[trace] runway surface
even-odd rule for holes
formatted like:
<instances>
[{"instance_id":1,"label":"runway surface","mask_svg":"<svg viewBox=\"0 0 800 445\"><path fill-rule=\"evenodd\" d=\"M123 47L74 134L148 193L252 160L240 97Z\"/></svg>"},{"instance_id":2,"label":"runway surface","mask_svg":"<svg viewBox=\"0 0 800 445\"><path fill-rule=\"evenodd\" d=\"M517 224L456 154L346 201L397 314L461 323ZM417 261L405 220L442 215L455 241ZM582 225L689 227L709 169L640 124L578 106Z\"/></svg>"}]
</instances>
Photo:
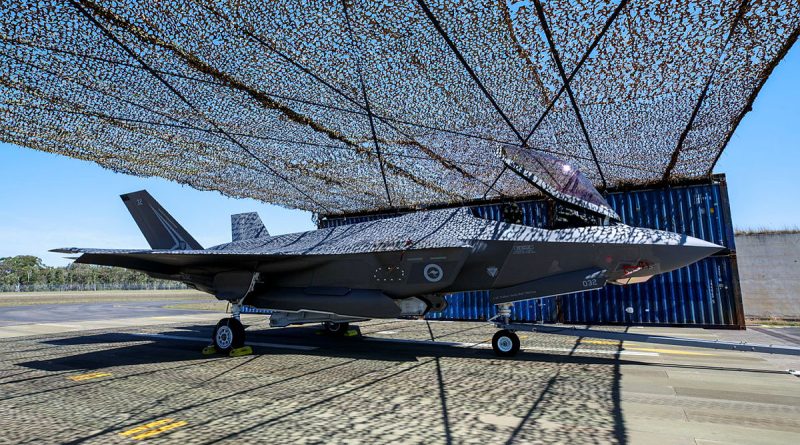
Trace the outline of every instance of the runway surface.
<instances>
[{"instance_id":1,"label":"runway surface","mask_svg":"<svg viewBox=\"0 0 800 445\"><path fill-rule=\"evenodd\" d=\"M130 318L134 316L183 315L198 313L194 311L175 309L164 309L164 306L191 303L202 303L209 300L159 300L157 301L111 302L72 304L41 304L26 306L0 307L0 327L42 323L53 323L83 321Z\"/></svg>"},{"instance_id":2,"label":"runway surface","mask_svg":"<svg viewBox=\"0 0 800 445\"><path fill-rule=\"evenodd\" d=\"M487 345L495 329L482 323L381 320L360 323L361 337L332 338L311 327L268 329L263 315L243 317L256 355L234 358L199 353L221 313L159 309L163 301L150 304L71 305L68 318L32 320L51 311L44 307L1 308L0 345L0 443L63 443L130 444L142 441L161 443L461 443L490 444L525 443L662 443L673 444L756 443L797 443L800 438L800 379L785 371L800 368L797 357L620 342L522 332L523 351L513 359L497 359ZM653 328L634 331L790 345L800 338L797 329L762 328L745 332Z\"/></svg>"}]
</instances>

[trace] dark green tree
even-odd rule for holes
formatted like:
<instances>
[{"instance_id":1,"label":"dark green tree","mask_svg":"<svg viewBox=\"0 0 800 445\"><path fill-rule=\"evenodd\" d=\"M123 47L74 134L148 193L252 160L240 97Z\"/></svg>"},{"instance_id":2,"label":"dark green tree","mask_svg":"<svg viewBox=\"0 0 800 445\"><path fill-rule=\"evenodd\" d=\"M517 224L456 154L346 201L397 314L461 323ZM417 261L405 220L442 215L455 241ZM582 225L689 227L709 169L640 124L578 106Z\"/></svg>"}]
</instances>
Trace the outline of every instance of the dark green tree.
<instances>
[{"instance_id":1,"label":"dark green tree","mask_svg":"<svg viewBox=\"0 0 800 445\"><path fill-rule=\"evenodd\" d=\"M23 255L12 257L0 258L0 291L39 290L74 290L119 289L170 288L176 288L176 283L164 280L156 280L143 273L120 268L72 263L64 267L49 267L43 264L41 259L35 256Z\"/></svg>"}]
</instances>

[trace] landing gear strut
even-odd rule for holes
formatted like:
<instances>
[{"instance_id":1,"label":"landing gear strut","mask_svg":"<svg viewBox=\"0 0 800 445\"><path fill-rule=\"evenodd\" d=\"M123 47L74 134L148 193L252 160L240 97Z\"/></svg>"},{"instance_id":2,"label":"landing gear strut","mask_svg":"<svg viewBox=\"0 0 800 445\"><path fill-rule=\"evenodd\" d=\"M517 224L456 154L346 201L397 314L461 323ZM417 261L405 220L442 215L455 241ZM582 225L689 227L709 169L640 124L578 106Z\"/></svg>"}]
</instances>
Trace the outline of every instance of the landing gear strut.
<instances>
[{"instance_id":1,"label":"landing gear strut","mask_svg":"<svg viewBox=\"0 0 800 445\"><path fill-rule=\"evenodd\" d=\"M502 357L510 357L516 355L520 348L520 339L514 331L504 328L510 324L510 318L512 305L508 303L498 305L498 315L492 320L497 327L501 329L492 337L492 347L495 354Z\"/></svg>"},{"instance_id":2,"label":"landing gear strut","mask_svg":"<svg viewBox=\"0 0 800 445\"><path fill-rule=\"evenodd\" d=\"M349 329L349 322L335 322L325 321L322 325L326 333L336 336L344 336Z\"/></svg>"}]
</instances>

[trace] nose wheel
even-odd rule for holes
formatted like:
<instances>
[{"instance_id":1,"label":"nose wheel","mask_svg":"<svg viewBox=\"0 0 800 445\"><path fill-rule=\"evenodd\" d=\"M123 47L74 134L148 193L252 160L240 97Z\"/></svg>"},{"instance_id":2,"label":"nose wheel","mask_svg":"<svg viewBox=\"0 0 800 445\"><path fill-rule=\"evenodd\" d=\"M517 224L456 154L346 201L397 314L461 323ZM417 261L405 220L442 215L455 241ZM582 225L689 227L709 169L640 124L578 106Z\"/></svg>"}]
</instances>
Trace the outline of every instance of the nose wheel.
<instances>
[{"instance_id":1,"label":"nose wheel","mask_svg":"<svg viewBox=\"0 0 800 445\"><path fill-rule=\"evenodd\" d=\"M495 333L492 339L492 348L497 356L506 357L510 357L516 355L520 348L520 341L518 335L512 331L503 329Z\"/></svg>"},{"instance_id":2,"label":"nose wheel","mask_svg":"<svg viewBox=\"0 0 800 445\"><path fill-rule=\"evenodd\" d=\"M228 352L234 349L240 348L244 345L245 339L245 329L241 322L235 318L227 318L219 321L214 330L212 336L212 341L217 351L224 352Z\"/></svg>"}]
</instances>

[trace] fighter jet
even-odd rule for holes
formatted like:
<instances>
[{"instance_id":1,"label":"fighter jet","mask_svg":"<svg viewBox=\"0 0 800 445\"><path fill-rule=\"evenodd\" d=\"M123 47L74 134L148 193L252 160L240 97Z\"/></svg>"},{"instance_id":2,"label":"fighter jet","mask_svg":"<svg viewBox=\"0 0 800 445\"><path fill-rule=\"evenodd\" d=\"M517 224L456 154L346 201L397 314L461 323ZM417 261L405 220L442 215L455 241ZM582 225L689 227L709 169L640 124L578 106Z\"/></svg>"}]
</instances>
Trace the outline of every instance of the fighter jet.
<instances>
[{"instance_id":1,"label":"fighter jet","mask_svg":"<svg viewBox=\"0 0 800 445\"><path fill-rule=\"evenodd\" d=\"M120 196L153 250L66 248L53 251L80 255L75 262L135 269L158 278L178 281L231 303L231 317L222 319L214 328L211 340L217 351L229 351L245 345L245 330L239 316L243 305L271 310L270 325L280 327L292 324L321 323L331 333L345 332L350 322L380 318L417 317L446 308L445 294L488 289L492 304L498 305L499 315L493 321L500 329L493 338L492 347L499 356L513 356L520 348L519 338L508 326L513 302L602 288L608 284L624 285L643 282L653 276L683 267L722 250L721 246L681 234L624 225L590 181L569 164L551 156L524 149L505 148L501 154L509 169L573 212L566 228L546 229L480 218L470 207L420 211L374 221L271 237L256 212L232 216L232 242L205 249L145 191L140 191Z\"/></svg>"}]
</instances>

